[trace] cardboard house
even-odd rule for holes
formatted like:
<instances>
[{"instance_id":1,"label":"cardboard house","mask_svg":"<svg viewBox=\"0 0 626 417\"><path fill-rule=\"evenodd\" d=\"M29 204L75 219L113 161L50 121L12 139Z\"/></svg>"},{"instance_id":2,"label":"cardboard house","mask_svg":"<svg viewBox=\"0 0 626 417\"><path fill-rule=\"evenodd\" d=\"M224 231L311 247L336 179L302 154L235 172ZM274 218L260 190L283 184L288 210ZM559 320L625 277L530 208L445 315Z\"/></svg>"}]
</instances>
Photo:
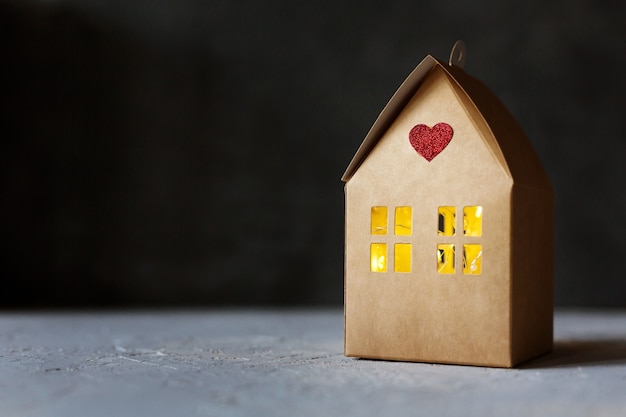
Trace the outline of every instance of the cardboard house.
<instances>
[{"instance_id":1,"label":"cardboard house","mask_svg":"<svg viewBox=\"0 0 626 417\"><path fill-rule=\"evenodd\" d=\"M460 66L465 55L462 46L456 45L449 64L427 56L407 78L376 120L342 177L345 184L345 355L354 357L501 367L511 367L552 350L553 336L553 191L539 159L521 128L504 106L481 82L466 74Z\"/></svg>"}]
</instances>

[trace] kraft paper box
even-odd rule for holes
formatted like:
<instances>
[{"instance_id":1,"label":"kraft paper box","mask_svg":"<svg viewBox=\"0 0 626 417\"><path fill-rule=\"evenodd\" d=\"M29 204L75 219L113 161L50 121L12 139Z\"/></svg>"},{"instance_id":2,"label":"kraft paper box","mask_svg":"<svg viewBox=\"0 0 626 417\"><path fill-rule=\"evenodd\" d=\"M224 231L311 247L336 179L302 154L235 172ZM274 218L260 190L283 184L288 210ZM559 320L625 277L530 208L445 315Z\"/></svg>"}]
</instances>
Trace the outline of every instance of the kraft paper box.
<instances>
[{"instance_id":1,"label":"kraft paper box","mask_svg":"<svg viewBox=\"0 0 626 417\"><path fill-rule=\"evenodd\" d=\"M552 350L553 336L553 191L539 159L521 128L504 106L483 84L465 73L460 66L465 55L462 44L456 43L449 65L428 55L408 77L383 110L355 155L342 178L345 183L345 355L366 358L503 367L511 367Z\"/></svg>"}]
</instances>

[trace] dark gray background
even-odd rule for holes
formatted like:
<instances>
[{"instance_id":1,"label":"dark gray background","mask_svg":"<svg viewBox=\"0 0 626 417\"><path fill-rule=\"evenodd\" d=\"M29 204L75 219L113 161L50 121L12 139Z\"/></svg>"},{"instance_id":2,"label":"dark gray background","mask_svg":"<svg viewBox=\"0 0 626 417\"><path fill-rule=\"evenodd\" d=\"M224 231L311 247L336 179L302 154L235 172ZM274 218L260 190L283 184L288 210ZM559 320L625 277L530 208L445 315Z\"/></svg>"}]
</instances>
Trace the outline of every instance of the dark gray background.
<instances>
[{"instance_id":1,"label":"dark gray background","mask_svg":"<svg viewBox=\"0 0 626 417\"><path fill-rule=\"evenodd\" d=\"M543 161L556 190L556 301L558 305L626 307L624 189L626 147L624 137L626 57L625 1L589 1L358 1L319 0L314 2L205 0L163 1L88 0L0 1L2 121L1 129L1 306L257 305L342 304L343 186L339 178L382 107L413 67L429 52L445 60L454 41L460 38L469 46L466 71L488 84L522 123Z\"/></svg>"}]
</instances>

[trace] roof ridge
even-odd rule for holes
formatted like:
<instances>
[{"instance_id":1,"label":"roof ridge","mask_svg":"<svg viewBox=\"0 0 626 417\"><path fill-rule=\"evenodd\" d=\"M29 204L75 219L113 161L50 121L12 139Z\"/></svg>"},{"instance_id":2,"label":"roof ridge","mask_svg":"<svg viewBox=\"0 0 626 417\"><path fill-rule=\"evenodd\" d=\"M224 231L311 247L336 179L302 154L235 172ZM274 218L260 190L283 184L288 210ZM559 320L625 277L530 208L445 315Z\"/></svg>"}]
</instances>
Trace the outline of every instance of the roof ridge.
<instances>
[{"instance_id":1,"label":"roof ridge","mask_svg":"<svg viewBox=\"0 0 626 417\"><path fill-rule=\"evenodd\" d=\"M415 68L403 82L385 106L370 129L348 166L341 179L345 182L349 181L359 167L417 91L430 72L438 65L454 83L452 87L458 87L476 112L469 117L474 121L478 115L493 139L485 138L486 144L492 154L500 164L504 172L516 183L529 186L550 187L550 182L539 158L522 128L507 108L489 89L484 83L468 74L460 68L448 65L428 54Z\"/></svg>"}]
</instances>

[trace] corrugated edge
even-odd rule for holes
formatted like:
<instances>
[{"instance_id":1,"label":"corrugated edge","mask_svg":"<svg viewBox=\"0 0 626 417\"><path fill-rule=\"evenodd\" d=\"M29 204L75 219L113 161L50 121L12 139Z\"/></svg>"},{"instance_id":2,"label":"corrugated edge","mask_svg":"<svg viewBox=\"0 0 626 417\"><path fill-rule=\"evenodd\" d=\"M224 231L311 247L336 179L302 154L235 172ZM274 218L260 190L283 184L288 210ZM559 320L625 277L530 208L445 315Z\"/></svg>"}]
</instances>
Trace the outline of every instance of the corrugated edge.
<instances>
[{"instance_id":1,"label":"corrugated edge","mask_svg":"<svg viewBox=\"0 0 626 417\"><path fill-rule=\"evenodd\" d=\"M381 112L355 154L341 179L342 181L347 182L352 176L392 123L408 103L419 86L431 69L441 63L430 55L427 55L408 76L391 98Z\"/></svg>"}]
</instances>

